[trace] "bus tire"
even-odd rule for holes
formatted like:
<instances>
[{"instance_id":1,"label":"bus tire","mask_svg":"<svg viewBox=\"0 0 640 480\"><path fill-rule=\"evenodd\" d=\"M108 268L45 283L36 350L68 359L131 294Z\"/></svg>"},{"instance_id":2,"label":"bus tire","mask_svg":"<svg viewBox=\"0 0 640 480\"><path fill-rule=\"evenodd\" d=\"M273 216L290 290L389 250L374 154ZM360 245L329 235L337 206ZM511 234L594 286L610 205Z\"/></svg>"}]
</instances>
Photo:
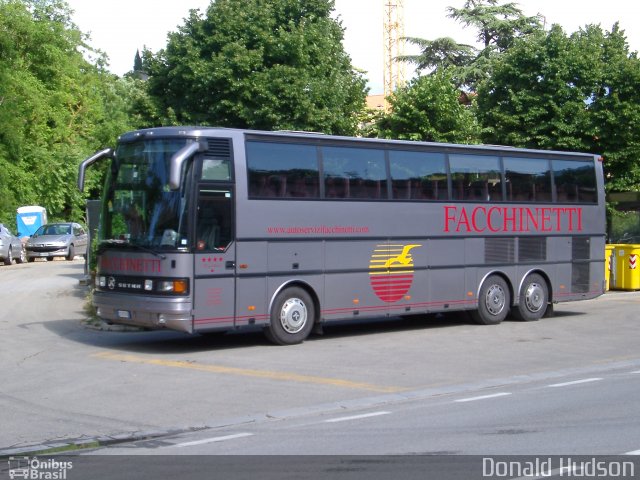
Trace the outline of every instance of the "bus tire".
<instances>
[{"instance_id":1,"label":"bus tire","mask_svg":"<svg viewBox=\"0 0 640 480\"><path fill-rule=\"evenodd\" d=\"M313 328L315 320L315 307L311 296L303 289L299 287L289 287L280 292L276 297L272 307L270 324L265 330L265 334L269 340L278 345L291 345L303 342L309 335Z\"/></svg>"},{"instance_id":2,"label":"bus tire","mask_svg":"<svg viewBox=\"0 0 640 480\"><path fill-rule=\"evenodd\" d=\"M544 316L546 312L549 300L548 287L547 283L541 275L533 273L527 276L524 281L519 296L519 300L517 308L513 313L515 318L522 321L534 321L538 320Z\"/></svg>"},{"instance_id":3,"label":"bus tire","mask_svg":"<svg viewBox=\"0 0 640 480\"><path fill-rule=\"evenodd\" d=\"M495 325L501 323L508 315L510 308L510 292L506 281L498 275L490 275L483 283L480 289L478 301L478 308L471 313L472 317L477 323L485 325Z\"/></svg>"}]
</instances>

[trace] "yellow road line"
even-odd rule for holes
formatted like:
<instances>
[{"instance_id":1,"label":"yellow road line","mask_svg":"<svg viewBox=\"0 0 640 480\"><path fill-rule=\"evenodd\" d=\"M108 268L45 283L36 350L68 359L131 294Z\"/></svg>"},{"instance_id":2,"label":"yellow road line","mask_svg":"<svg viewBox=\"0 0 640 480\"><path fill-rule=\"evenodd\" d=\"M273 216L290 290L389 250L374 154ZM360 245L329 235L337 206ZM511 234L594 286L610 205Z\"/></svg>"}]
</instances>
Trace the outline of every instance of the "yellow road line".
<instances>
[{"instance_id":1,"label":"yellow road line","mask_svg":"<svg viewBox=\"0 0 640 480\"><path fill-rule=\"evenodd\" d=\"M176 368L181 368L215 373L293 382L313 384L363 390L381 393L393 393L407 390L406 388L387 386L382 386L333 378L304 375L286 372L263 370L248 369L207 364L201 364L189 361L167 360L143 357L134 355L109 352L100 352L91 356L108 360L132 363L152 365Z\"/></svg>"}]
</instances>

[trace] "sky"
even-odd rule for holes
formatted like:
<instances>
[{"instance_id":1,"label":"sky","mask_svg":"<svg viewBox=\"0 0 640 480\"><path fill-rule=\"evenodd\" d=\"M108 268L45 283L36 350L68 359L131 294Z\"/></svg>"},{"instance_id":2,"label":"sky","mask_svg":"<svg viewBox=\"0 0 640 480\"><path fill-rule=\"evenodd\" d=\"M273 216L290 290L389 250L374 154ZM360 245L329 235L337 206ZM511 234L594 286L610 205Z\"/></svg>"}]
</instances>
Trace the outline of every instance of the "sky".
<instances>
[{"instance_id":1,"label":"sky","mask_svg":"<svg viewBox=\"0 0 640 480\"><path fill-rule=\"evenodd\" d=\"M146 48L156 52L165 47L168 33L176 30L184 21L191 9L199 9L204 13L211 0L66 0L74 12L73 21L81 30L91 36L90 45L108 54L110 70L118 76L132 70L136 50ZM599 24L608 32L617 20L625 31L631 51L640 51L640 1L629 0L515 0L526 16L540 15L547 27L555 23L560 24L569 34L588 24ZM382 30L384 5L389 0L336 0L336 17L341 21L344 29L344 48L351 58L354 67L365 71L371 94L383 93L383 49ZM476 44L475 33L473 29L465 29L458 23L446 17L446 7L462 8L465 0L404 0L405 36L429 39L448 36L461 43ZM417 54L417 50L408 49L406 54Z\"/></svg>"}]
</instances>

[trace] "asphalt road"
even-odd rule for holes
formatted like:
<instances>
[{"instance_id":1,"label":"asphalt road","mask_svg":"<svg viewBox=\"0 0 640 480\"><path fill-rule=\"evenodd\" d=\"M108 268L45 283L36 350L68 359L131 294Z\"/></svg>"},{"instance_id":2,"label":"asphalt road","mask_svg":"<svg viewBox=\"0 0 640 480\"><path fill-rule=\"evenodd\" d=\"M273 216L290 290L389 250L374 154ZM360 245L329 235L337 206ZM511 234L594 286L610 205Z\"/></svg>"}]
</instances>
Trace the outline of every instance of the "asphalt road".
<instances>
[{"instance_id":1,"label":"asphalt road","mask_svg":"<svg viewBox=\"0 0 640 480\"><path fill-rule=\"evenodd\" d=\"M621 454L640 449L637 400L640 386L640 356L637 329L640 293L610 293L596 300L557 305L555 317L529 323L508 321L496 327L470 324L462 314L325 328L325 335L291 347L273 347L258 333L204 337L168 332L108 332L83 325L86 288L78 285L84 271L80 259L0 267L0 376L0 455L27 451L43 447L99 441L110 446L99 453L198 454L202 453L361 454L436 453L500 454L575 453Z\"/></svg>"}]
</instances>

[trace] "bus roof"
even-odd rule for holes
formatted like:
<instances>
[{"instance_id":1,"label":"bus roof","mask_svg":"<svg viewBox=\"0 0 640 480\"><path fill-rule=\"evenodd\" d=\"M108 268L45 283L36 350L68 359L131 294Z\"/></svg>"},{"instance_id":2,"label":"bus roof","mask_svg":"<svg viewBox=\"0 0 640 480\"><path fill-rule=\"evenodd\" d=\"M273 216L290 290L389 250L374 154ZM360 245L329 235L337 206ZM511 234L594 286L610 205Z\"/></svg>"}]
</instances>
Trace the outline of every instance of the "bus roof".
<instances>
[{"instance_id":1,"label":"bus roof","mask_svg":"<svg viewBox=\"0 0 640 480\"><path fill-rule=\"evenodd\" d=\"M507 153L531 154L574 157L583 156L592 159L598 155L586 152L565 151L533 149L499 145L481 144L459 144L435 142L400 140L374 138L354 137L331 135L315 132L280 130L282 131L267 131L219 127L191 126L180 126L176 127L158 127L127 132L119 137L119 142L131 142L143 138L147 139L155 137L186 137L219 138L221 133L226 133L232 136L241 135L251 137L299 139L304 141L315 140L322 142L354 142L362 144L374 144L382 146L425 147L442 150L457 151L475 151L481 154L487 154L491 152L499 152L503 155Z\"/></svg>"}]
</instances>

